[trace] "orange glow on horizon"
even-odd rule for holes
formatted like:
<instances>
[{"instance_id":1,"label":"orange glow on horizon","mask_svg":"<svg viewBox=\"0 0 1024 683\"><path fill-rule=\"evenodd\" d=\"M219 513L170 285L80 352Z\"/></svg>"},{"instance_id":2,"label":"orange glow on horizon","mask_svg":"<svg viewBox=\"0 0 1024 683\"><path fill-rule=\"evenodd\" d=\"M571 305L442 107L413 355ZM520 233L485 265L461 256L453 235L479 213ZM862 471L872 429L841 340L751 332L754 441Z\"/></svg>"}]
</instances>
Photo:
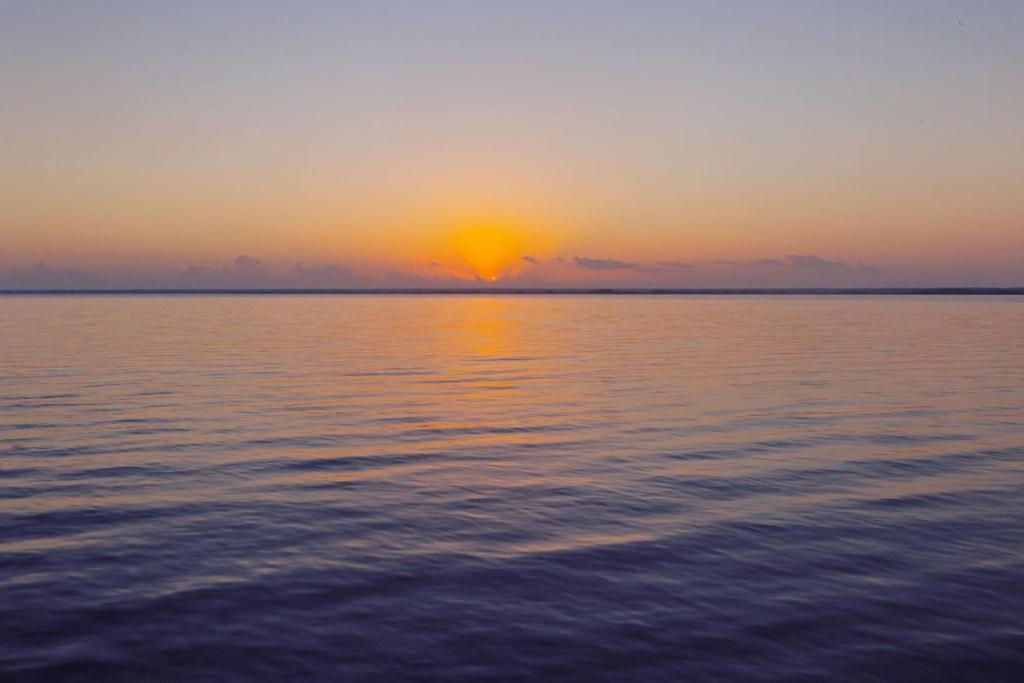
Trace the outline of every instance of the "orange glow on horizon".
<instances>
[{"instance_id":1,"label":"orange glow on horizon","mask_svg":"<svg viewBox=\"0 0 1024 683\"><path fill-rule=\"evenodd\" d=\"M457 227L451 235L451 244L455 253L472 271L475 275L484 280L493 281L504 275L511 275L515 265L520 261L526 247L526 238L522 231L502 222L474 222Z\"/></svg>"}]
</instances>

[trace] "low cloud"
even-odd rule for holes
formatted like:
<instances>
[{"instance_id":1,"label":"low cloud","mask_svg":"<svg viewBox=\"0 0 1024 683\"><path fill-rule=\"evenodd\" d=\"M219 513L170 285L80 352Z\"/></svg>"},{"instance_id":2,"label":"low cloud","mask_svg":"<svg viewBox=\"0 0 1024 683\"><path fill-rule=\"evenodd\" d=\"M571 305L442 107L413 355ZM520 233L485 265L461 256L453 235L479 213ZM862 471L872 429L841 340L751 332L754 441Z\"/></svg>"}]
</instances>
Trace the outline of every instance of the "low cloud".
<instances>
[{"instance_id":1,"label":"low cloud","mask_svg":"<svg viewBox=\"0 0 1024 683\"><path fill-rule=\"evenodd\" d=\"M103 288L109 286L106 278L73 268L64 268L58 269L52 268L41 262L28 267L14 267L4 273L0 273L0 289L17 290L48 289L90 289Z\"/></svg>"},{"instance_id":2,"label":"low cloud","mask_svg":"<svg viewBox=\"0 0 1024 683\"><path fill-rule=\"evenodd\" d=\"M696 265L688 262L680 261L659 261L656 265L661 268L676 270L692 270L698 267Z\"/></svg>"},{"instance_id":3,"label":"low cloud","mask_svg":"<svg viewBox=\"0 0 1024 683\"><path fill-rule=\"evenodd\" d=\"M308 266L300 262L288 268L273 268L255 257L243 253L226 266L189 265L185 268L173 270L158 270L139 265L131 269L127 268L96 273L72 268L53 268L44 263L0 270L0 290L16 290L161 289L195 290L214 289L342 289L455 287L471 285L470 281L451 276L425 276L409 272L384 270L367 273L339 264Z\"/></svg>"},{"instance_id":4,"label":"low cloud","mask_svg":"<svg viewBox=\"0 0 1024 683\"><path fill-rule=\"evenodd\" d=\"M260 260L249 255L240 255L234 259L233 265L236 272L250 276L259 276L266 273L266 268Z\"/></svg>"},{"instance_id":5,"label":"low cloud","mask_svg":"<svg viewBox=\"0 0 1024 683\"><path fill-rule=\"evenodd\" d=\"M366 278L345 265L334 264L312 267L308 267L299 262L294 265L287 275L292 287L301 288L353 288L367 286Z\"/></svg>"},{"instance_id":6,"label":"low cloud","mask_svg":"<svg viewBox=\"0 0 1024 683\"><path fill-rule=\"evenodd\" d=\"M812 254L791 254L782 259L768 258L748 261L720 259L703 261L703 264L751 268L775 268L787 266L810 269L827 270L865 267L861 265L853 266L843 261L837 260L831 260Z\"/></svg>"},{"instance_id":7,"label":"low cloud","mask_svg":"<svg viewBox=\"0 0 1024 683\"><path fill-rule=\"evenodd\" d=\"M182 290L227 289L404 289L522 287L645 287L690 288L958 286L1018 284L1014 273L982 274L966 270L884 267L810 254L791 254L777 258L732 260L631 262L610 257L604 258L557 256L541 259L528 254L520 256L520 264L529 265L494 282L476 281L450 273L451 269L440 262L422 263L419 269L391 270L367 266L356 268L341 263L309 265L300 262L289 265L267 264L251 254L242 254L223 266L192 265L182 268L161 268L142 262L114 267L84 269L76 267L53 266L45 263L0 266L0 290L178 289Z\"/></svg>"},{"instance_id":8,"label":"low cloud","mask_svg":"<svg viewBox=\"0 0 1024 683\"><path fill-rule=\"evenodd\" d=\"M747 261L740 260L718 259L702 261L701 263L708 265L728 266L737 267L774 267L786 265L786 261L778 259L763 259Z\"/></svg>"},{"instance_id":9,"label":"low cloud","mask_svg":"<svg viewBox=\"0 0 1024 683\"><path fill-rule=\"evenodd\" d=\"M816 255L788 255L786 258L788 263L797 267L819 269L826 269L845 268L849 266L845 262L829 260L823 258Z\"/></svg>"},{"instance_id":10,"label":"low cloud","mask_svg":"<svg viewBox=\"0 0 1024 683\"><path fill-rule=\"evenodd\" d=\"M195 265L189 265L185 270L162 277L158 275L152 277L163 287L191 289L196 288L272 288L278 286L274 274L257 258L244 254L235 258L231 265L217 268Z\"/></svg>"},{"instance_id":11,"label":"low cloud","mask_svg":"<svg viewBox=\"0 0 1024 683\"><path fill-rule=\"evenodd\" d=\"M574 263L580 267L592 270L612 270L635 269L640 268L639 264L621 261L613 258L595 259L587 257L573 257Z\"/></svg>"}]
</instances>

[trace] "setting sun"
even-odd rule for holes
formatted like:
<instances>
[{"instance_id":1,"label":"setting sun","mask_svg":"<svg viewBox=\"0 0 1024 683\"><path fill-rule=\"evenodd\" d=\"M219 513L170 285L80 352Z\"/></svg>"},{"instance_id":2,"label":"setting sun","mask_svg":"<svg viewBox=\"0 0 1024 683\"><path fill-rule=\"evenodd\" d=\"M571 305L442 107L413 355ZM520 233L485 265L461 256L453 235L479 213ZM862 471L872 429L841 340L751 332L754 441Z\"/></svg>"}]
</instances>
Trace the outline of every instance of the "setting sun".
<instances>
[{"instance_id":1,"label":"setting sun","mask_svg":"<svg viewBox=\"0 0 1024 683\"><path fill-rule=\"evenodd\" d=\"M479 278L492 281L509 272L521 258L525 245L522 233L505 224L498 222L485 222L465 225L457 228L452 235L452 245L456 254Z\"/></svg>"}]
</instances>

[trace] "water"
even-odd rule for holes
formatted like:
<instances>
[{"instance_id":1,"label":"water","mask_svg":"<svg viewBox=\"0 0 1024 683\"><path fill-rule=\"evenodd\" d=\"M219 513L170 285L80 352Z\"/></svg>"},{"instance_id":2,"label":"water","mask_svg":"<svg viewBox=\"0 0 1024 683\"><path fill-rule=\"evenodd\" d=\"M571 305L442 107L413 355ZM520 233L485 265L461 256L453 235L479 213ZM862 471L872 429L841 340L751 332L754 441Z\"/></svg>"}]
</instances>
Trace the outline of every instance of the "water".
<instances>
[{"instance_id":1,"label":"water","mask_svg":"<svg viewBox=\"0 0 1024 683\"><path fill-rule=\"evenodd\" d=\"M26 297L0 297L0 671L5 678L147 679L314 678L334 679L849 680L1022 680L1024 665L1024 299L1013 297L192 296Z\"/></svg>"}]
</instances>

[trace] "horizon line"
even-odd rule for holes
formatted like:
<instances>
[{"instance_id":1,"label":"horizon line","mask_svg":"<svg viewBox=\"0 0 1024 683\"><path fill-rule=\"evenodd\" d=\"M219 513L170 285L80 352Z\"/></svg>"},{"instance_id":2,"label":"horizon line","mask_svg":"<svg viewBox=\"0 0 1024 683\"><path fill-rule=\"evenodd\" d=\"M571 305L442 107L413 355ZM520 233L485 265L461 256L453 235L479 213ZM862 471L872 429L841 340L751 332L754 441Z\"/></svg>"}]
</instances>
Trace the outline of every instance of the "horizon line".
<instances>
[{"instance_id":1,"label":"horizon line","mask_svg":"<svg viewBox=\"0 0 1024 683\"><path fill-rule=\"evenodd\" d=\"M798 288L745 287L727 288L643 288L631 287L613 288L605 287L591 288L558 287L432 288L140 288L60 289L0 289L0 296L121 295L394 295L634 295L885 295L981 295L1024 296L1024 286L1011 287L861 287L827 288L802 287Z\"/></svg>"}]
</instances>

